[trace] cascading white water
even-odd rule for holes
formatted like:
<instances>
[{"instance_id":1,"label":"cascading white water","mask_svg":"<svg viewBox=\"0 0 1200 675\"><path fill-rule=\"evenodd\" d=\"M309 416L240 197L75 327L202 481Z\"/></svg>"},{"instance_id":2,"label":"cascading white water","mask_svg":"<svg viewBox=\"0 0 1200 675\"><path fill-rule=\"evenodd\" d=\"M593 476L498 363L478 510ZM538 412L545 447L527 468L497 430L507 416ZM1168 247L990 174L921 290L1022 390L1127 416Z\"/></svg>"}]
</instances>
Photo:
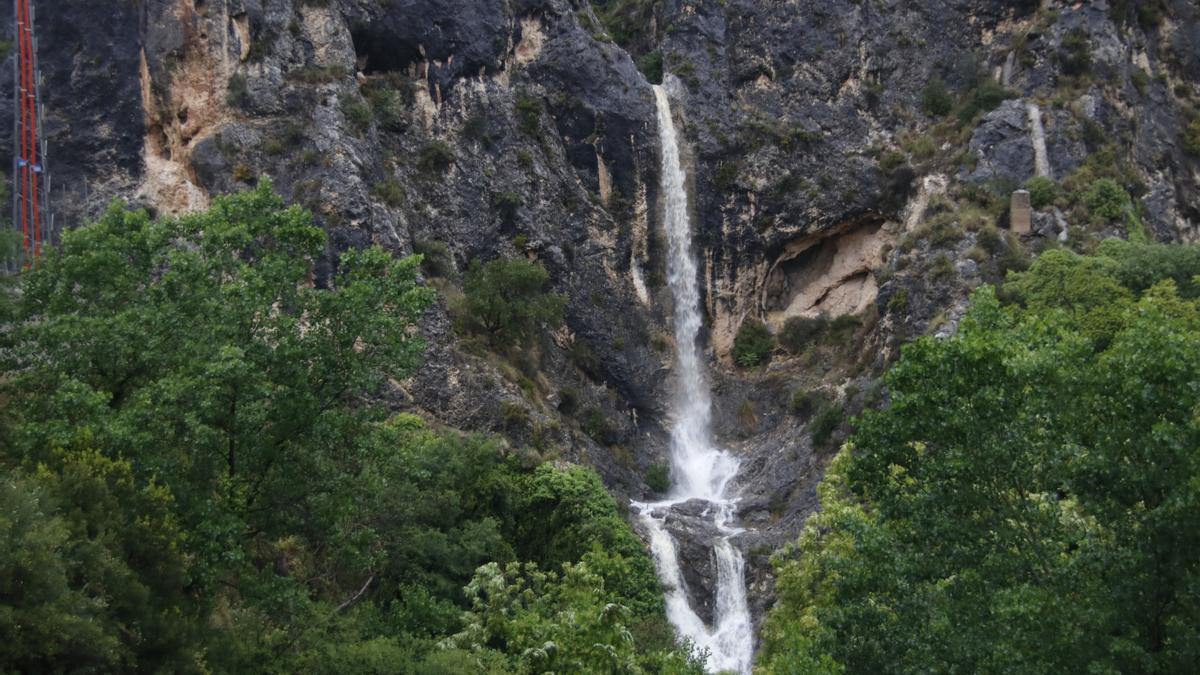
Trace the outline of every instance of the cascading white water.
<instances>
[{"instance_id":1,"label":"cascading white water","mask_svg":"<svg viewBox=\"0 0 1200 675\"><path fill-rule=\"evenodd\" d=\"M666 591L667 616L677 630L698 648L709 652L708 667L714 671L750 672L753 649L752 625L746 599L743 556L729 540L741 531L730 524L736 500L726 496L727 487L738 471L738 461L727 452L716 447L710 432L711 401L697 340L702 327L701 302L693 253L685 182L668 95L662 86L655 87L661 156L661 197L664 207L664 224L668 245L668 279L674 302L673 320L677 351L676 386L671 437L672 489L666 501L634 504L649 533L652 553ZM690 604L676 550L676 543L664 524L671 507L693 499L707 501L717 534L712 543L717 566L713 626L706 626Z\"/></svg>"},{"instance_id":2,"label":"cascading white water","mask_svg":"<svg viewBox=\"0 0 1200 675\"><path fill-rule=\"evenodd\" d=\"M1042 122L1040 108L1036 103L1030 102L1027 106L1027 111L1030 127L1031 141L1034 151L1036 176L1052 178L1051 168L1049 162L1044 127Z\"/></svg>"}]
</instances>

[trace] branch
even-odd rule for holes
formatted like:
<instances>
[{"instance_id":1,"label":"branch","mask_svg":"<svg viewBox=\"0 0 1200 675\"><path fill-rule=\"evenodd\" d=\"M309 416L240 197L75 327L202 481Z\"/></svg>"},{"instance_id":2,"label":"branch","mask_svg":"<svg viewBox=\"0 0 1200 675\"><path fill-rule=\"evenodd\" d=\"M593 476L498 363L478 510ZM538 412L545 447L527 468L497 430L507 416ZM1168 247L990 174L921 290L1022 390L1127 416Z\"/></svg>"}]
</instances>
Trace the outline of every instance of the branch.
<instances>
[{"instance_id":1,"label":"branch","mask_svg":"<svg viewBox=\"0 0 1200 675\"><path fill-rule=\"evenodd\" d=\"M334 610L334 614L340 613L360 599L367 590L374 579L375 574L371 574L363 585L355 595L341 604Z\"/></svg>"}]
</instances>

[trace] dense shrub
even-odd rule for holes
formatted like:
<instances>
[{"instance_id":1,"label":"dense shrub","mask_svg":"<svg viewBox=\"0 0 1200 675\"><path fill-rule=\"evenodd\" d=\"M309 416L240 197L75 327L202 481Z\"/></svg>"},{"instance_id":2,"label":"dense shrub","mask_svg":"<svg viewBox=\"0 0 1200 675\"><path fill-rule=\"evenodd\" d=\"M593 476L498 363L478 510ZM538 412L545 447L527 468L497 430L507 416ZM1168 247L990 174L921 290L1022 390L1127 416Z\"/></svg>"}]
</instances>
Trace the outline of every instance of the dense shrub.
<instances>
[{"instance_id":1,"label":"dense shrub","mask_svg":"<svg viewBox=\"0 0 1200 675\"><path fill-rule=\"evenodd\" d=\"M440 140L434 140L423 146L419 153L418 160L418 166L423 170L435 172L444 172L453 164L455 157L453 149L449 144Z\"/></svg>"},{"instance_id":2,"label":"dense shrub","mask_svg":"<svg viewBox=\"0 0 1200 675\"><path fill-rule=\"evenodd\" d=\"M778 339L780 346L792 354L800 354L821 336L828 326L828 319L822 315L818 317L792 317L787 320L779 334Z\"/></svg>"},{"instance_id":3,"label":"dense shrub","mask_svg":"<svg viewBox=\"0 0 1200 675\"><path fill-rule=\"evenodd\" d=\"M539 326L561 324L564 301L563 297L550 291L549 275L541 264L524 259L494 259L484 264L472 263L464 280L462 308L464 326L467 330L484 335L494 347L505 348L515 346L532 338Z\"/></svg>"},{"instance_id":4,"label":"dense shrub","mask_svg":"<svg viewBox=\"0 0 1200 675\"><path fill-rule=\"evenodd\" d=\"M1068 33L1064 36L1058 56L1061 69L1064 74L1072 76L1080 76L1086 74L1090 70L1092 61L1090 40L1088 34L1083 29L1077 28Z\"/></svg>"},{"instance_id":5,"label":"dense shrub","mask_svg":"<svg viewBox=\"0 0 1200 675\"><path fill-rule=\"evenodd\" d=\"M1200 537L1179 535L1181 524L1200 520L1200 465L1196 460L1200 393L1200 305L1179 295L1172 277L1138 291L1121 283L1122 259L1148 273L1139 286L1168 273L1153 266L1167 247L1124 242L1107 245L1115 257L1086 258L1055 250L1042 255L1019 281L1021 306L1003 306L987 286L976 292L956 335L945 339L922 338L907 346L888 374L889 406L862 414L849 444L831 464L818 491L822 504L794 545L775 555L777 602L765 624L758 667L763 673L1056 672L1191 672L1196 662L1200 608L1195 580ZM1103 345L1093 338L1102 325L1108 339ZM1195 247L1179 258L1194 261Z\"/></svg>"},{"instance_id":6,"label":"dense shrub","mask_svg":"<svg viewBox=\"0 0 1200 675\"><path fill-rule=\"evenodd\" d=\"M387 177L373 184L371 188L371 193L387 205L393 207L397 207L402 206L406 198L406 192L400 182L393 177Z\"/></svg>"},{"instance_id":7,"label":"dense shrub","mask_svg":"<svg viewBox=\"0 0 1200 675\"><path fill-rule=\"evenodd\" d=\"M325 235L300 208L285 208L266 182L250 193L215 198L210 211L162 222L115 205L94 225L64 231L60 248L24 275L0 341L0 590L1 672L208 672L421 673L602 671L619 662L622 672L702 673L700 666L655 635L669 632L653 562L593 470L550 465L510 451L497 438L430 429L418 417L392 414L375 400L382 381L412 374L425 347L415 327L434 294L417 283L415 258L398 259L378 248L345 252L327 286L309 284L312 269L327 256ZM503 415L512 426L527 424L521 405L509 405ZM492 572L525 562L505 580ZM553 660L537 656L553 640Z\"/></svg>"},{"instance_id":8,"label":"dense shrub","mask_svg":"<svg viewBox=\"0 0 1200 675\"><path fill-rule=\"evenodd\" d=\"M518 94L515 100L514 108L521 130L532 136L537 134L540 124L543 108L541 101L532 95L524 94Z\"/></svg>"},{"instance_id":9,"label":"dense shrub","mask_svg":"<svg viewBox=\"0 0 1200 675\"><path fill-rule=\"evenodd\" d=\"M661 50L654 50L643 55L637 59L636 63L638 68L651 84L658 84L662 83L663 77L663 56Z\"/></svg>"},{"instance_id":10,"label":"dense shrub","mask_svg":"<svg viewBox=\"0 0 1200 675\"><path fill-rule=\"evenodd\" d=\"M823 403L816 411L811 420L809 426L813 447L817 449L827 449L833 439L834 433L842 423L844 416L844 410L841 403Z\"/></svg>"},{"instance_id":11,"label":"dense shrub","mask_svg":"<svg viewBox=\"0 0 1200 675\"><path fill-rule=\"evenodd\" d=\"M733 360L740 366L748 368L760 365L769 361L775 342L767 326L762 322L748 319L743 322L735 338L732 351Z\"/></svg>"},{"instance_id":12,"label":"dense shrub","mask_svg":"<svg viewBox=\"0 0 1200 675\"><path fill-rule=\"evenodd\" d=\"M369 128L373 114L370 105L359 96L351 94L339 96L339 104L341 112L354 133L360 135Z\"/></svg>"},{"instance_id":13,"label":"dense shrub","mask_svg":"<svg viewBox=\"0 0 1200 675\"><path fill-rule=\"evenodd\" d=\"M1109 223L1120 220L1131 206L1131 198L1124 188L1115 180L1108 178L1102 178L1095 181L1088 189L1084 196L1084 203L1093 222L1097 224Z\"/></svg>"},{"instance_id":14,"label":"dense shrub","mask_svg":"<svg viewBox=\"0 0 1200 675\"><path fill-rule=\"evenodd\" d=\"M802 389L794 392L789 402L789 411L794 415L803 419L809 418L818 410L826 405L826 400L817 393Z\"/></svg>"},{"instance_id":15,"label":"dense shrub","mask_svg":"<svg viewBox=\"0 0 1200 675\"><path fill-rule=\"evenodd\" d=\"M1016 97L1017 93L1003 87L1000 83L989 77L984 77L977 86L965 93L957 113L958 118L963 122L970 122L980 115L985 114L995 109L1005 100Z\"/></svg>"},{"instance_id":16,"label":"dense shrub","mask_svg":"<svg viewBox=\"0 0 1200 675\"><path fill-rule=\"evenodd\" d=\"M953 100L941 78L936 77L929 81L922 92L922 107L928 115L940 117L949 113L953 107Z\"/></svg>"},{"instance_id":17,"label":"dense shrub","mask_svg":"<svg viewBox=\"0 0 1200 675\"><path fill-rule=\"evenodd\" d=\"M669 470L667 466L660 464L656 464L649 467L646 472L645 479L647 486L656 493L666 493L670 487L670 481Z\"/></svg>"},{"instance_id":18,"label":"dense shrub","mask_svg":"<svg viewBox=\"0 0 1200 675\"><path fill-rule=\"evenodd\" d=\"M418 240L413 242L413 253L422 255L422 270L427 276L445 278L452 276L455 270L453 256L446 244L440 241L426 240Z\"/></svg>"},{"instance_id":19,"label":"dense shrub","mask_svg":"<svg viewBox=\"0 0 1200 675\"><path fill-rule=\"evenodd\" d=\"M523 199L519 193L508 191L497 195L494 199L494 207L500 216L501 222L507 226L511 226L515 224L519 210L523 204Z\"/></svg>"},{"instance_id":20,"label":"dense shrub","mask_svg":"<svg viewBox=\"0 0 1200 675\"><path fill-rule=\"evenodd\" d=\"M1052 179L1042 176L1037 176L1028 180L1025 185L1025 189L1029 191L1031 203L1034 209L1041 209L1053 205L1058 198L1060 193L1059 185Z\"/></svg>"},{"instance_id":21,"label":"dense shrub","mask_svg":"<svg viewBox=\"0 0 1200 675\"><path fill-rule=\"evenodd\" d=\"M369 91L367 99L380 128L386 131L399 132L404 130L404 111L405 107L403 99L399 92L393 89L380 87Z\"/></svg>"}]
</instances>

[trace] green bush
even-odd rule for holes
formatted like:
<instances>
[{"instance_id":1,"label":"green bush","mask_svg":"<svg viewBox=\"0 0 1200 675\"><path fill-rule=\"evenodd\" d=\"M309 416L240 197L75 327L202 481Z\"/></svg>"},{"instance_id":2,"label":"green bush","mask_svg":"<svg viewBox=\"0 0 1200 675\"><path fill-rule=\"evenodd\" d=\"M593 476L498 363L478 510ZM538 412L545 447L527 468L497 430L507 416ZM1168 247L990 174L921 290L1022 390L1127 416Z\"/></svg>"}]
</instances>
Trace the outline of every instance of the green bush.
<instances>
[{"instance_id":1,"label":"green bush","mask_svg":"<svg viewBox=\"0 0 1200 675\"><path fill-rule=\"evenodd\" d=\"M429 277L448 278L453 275L455 270L452 253L444 242L430 240L418 240L413 243L413 252L422 256L421 270Z\"/></svg>"},{"instance_id":2,"label":"green bush","mask_svg":"<svg viewBox=\"0 0 1200 675\"><path fill-rule=\"evenodd\" d=\"M528 427L530 420L529 412L526 407L520 404L509 401L501 401L501 419L505 428L511 431L519 431Z\"/></svg>"},{"instance_id":3,"label":"green bush","mask_svg":"<svg viewBox=\"0 0 1200 675\"><path fill-rule=\"evenodd\" d=\"M1058 55L1060 66L1064 74L1072 76L1080 76L1088 73L1091 67L1091 48L1088 34L1082 29L1076 28L1063 37L1061 48Z\"/></svg>"},{"instance_id":4,"label":"green bush","mask_svg":"<svg viewBox=\"0 0 1200 675\"><path fill-rule=\"evenodd\" d=\"M1055 672L1193 672L1200 633L1195 604L1177 600L1195 597L1194 561L1200 558L1200 538L1179 536L1181 524L1197 521L1200 496L1196 458L1200 370L1199 303L1178 296L1172 283L1159 283L1137 297L1122 293L1126 311L1113 312L1113 341L1096 350L1066 311L1074 299L1043 306L1002 306L988 286L977 291L956 335L946 339L921 338L908 345L888 374L889 406L860 416L851 444L831 462L819 489L821 504L793 545L775 557L778 599L765 622L757 667L762 673ZM1059 272L1085 272L1075 290L1104 306L1106 293L1091 293L1092 273L1109 276L1111 262L1072 260L1050 251L1057 260L1041 288L1051 300L1060 293Z\"/></svg>"},{"instance_id":5,"label":"green bush","mask_svg":"<svg viewBox=\"0 0 1200 675\"><path fill-rule=\"evenodd\" d=\"M347 122L355 133L361 135L369 128L373 114L369 104L356 95L344 95L339 98L340 109Z\"/></svg>"},{"instance_id":6,"label":"green bush","mask_svg":"<svg viewBox=\"0 0 1200 675\"><path fill-rule=\"evenodd\" d=\"M249 94L246 76L239 74L234 74L230 78L227 84L226 102L230 107L239 108L245 107L249 102Z\"/></svg>"},{"instance_id":7,"label":"green bush","mask_svg":"<svg viewBox=\"0 0 1200 675\"><path fill-rule=\"evenodd\" d=\"M833 439L833 435L843 421L844 411L842 404L838 403L824 403L817 411L809 425L809 430L811 434L814 449L827 449Z\"/></svg>"},{"instance_id":8,"label":"green bush","mask_svg":"<svg viewBox=\"0 0 1200 675\"><path fill-rule=\"evenodd\" d=\"M940 77L934 77L925 87L922 92L922 107L928 115L935 117L940 117L949 113L953 106L953 99L947 90L943 81Z\"/></svg>"},{"instance_id":9,"label":"green bush","mask_svg":"<svg viewBox=\"0 0 1200 675\"><path fill-rule=\"evenodd\" d=\"M406 198L406 193L399 181L392 177L388 177L375 183L371 189L371 193L382 201L387 205L393 207L398 207L402 205Z\"/></svg>"},{"instance_id":10,"label":"green bush","mask_svg":"<svg viewBox=\"0 0 1200 675\"><path fill-rule=\"evenodd\" d=\"M583 432L598 443L607 446L612 446L620 440L618 431L611 425L601 409L593 407L585 410L580 422Z\"/></svg>"},{"instance_id":11,"label":"green bush","mask_svg":"<svg viewBox=\"0 0 1200 675\"><path fill-rule=\"evenodd\" d=\"M523 199L519 193L509 191L497 195L494 200L494 207L499 214L502 222L506 225L511 226L515 224L520 207L523 205Z\"/></svg>"},{"instance_id":12,"label":"green bush","mask_svg":"<svg viewBox=\"0 0 1200 675\"><path fill-rule=\"evenodd\" d=\"M549 275L541 264L520 258L514 259L496 259L481 265L477 262L472 263L464 280L462 308L465 326L468 330L484 335L496 347L507 348L529 340L540 326L561 324L564 304L563 297L549 291Z\"/></svg>"},{"instance_id":13,"label":"green bush","mask_svg":"<svg viewBox=\"0 0 1200 675\"><path fill-rule=\"evenodd\" d=\"M1200 114L1191 121L1184 130L1182 138L1182 148L1189 154L1195 156L1200 156Z\"/></svg>"},{"instance_id":14,"label":"green bush","mask_svg":"<svg viewBox=\"0 0 1200 675\"><path fill-rule=\"evenodd\" d=\"M543 108L541 101L536 97L526 94L518 94L515 100L514 108L521 130L532 136L537 134L540 124Z\"/></svg>"},{"instance_id":15,"label":"green bush","mask_svg":"<svg viewBox=\"0 0 1200 675\"><path fill-rule=\"evenodd\" d=\"M902 152L893 149L886 152L881 155L878 160L879 168L884 172L890 172L906 164L907 160L906 156Z\"/></svg>"},{"instance_id":16,"label":"green bush","mask_svg":"<svg viewBox=\"0 0 1200 675\"><path fill-rule=\"evenodd\" d=\"M637 59L636 64L638 68L651 84L661 84L663 79L663 58L661 50L655 50L645 54Z\"/></svg>"},{"instance_id":17,"label":"green bush","mask_svg":"<svg viewBox=\"0 0 1200 675\"><path fill-rule=\"evenodd\" d=\"M972 121L978 116L994 110L1005 100L1016 97L1017 93L1003 87L1000 83L989 77L985 77L978 85L965 94L957 114L958 118L964 123Z\"/></svg>"},{"instance_id":18,"label":"green bush","mask_svg":"<svg viewBox=\"0 0 1200 675\"><path fill-rule=\"evenodd\" d=\"M1053 179L1042 176L1038 176L1030 179L1025 185L1025 189L1029 191L1030 195L1031 205L1036 209L1041 209L1053 205L1058 198L1060 193L1060 189L1057 183Z\"/></svg>"},{"instance_id":19,"label":"green bush","mask_svg":"<svg viewBox=\"0 0 1200 675\"><path fill-rule=\"evenodd\" d=\"M1093 222L1097 224L1110 223L1121 219L1131 204L1131 198L1124 188L1116 181L1110 178L1101 178L1092 183L1084 196L1084 203Z\"/></svg>"},{"instance_id":20,"label":"green bush","mask_svg":"<svg viewBox=\"0 0 1200 675\"><path fill-rule=\"evenodd\" d=\"M389 88L375 88L368 93L367 99L380 128L387 131L399 132L404 130L404 102L399 92Z\"/></svg>"},{"instance_id":21,"label":"green bush","mask_svg":"<svg viewBox=\"0 0 1200 675\"><path fill-rule=\"evenodd\" d=\"M779 334L778 339L780 346L792 354L800 354L811 344L816 341L827 328L829 323L827 318L823 316L813 318L803 317L792 317L787 320Z\"/></svg>"},{"instance_id":22,"label":"green bush","mask_svg":"<svg viewBox=\"0 0 1200 675\"><path fill-rule=\"evenodd\" d=\"M669 470L667 466L660 464L656 464L649 467L646 473L645 480L648 487L655 492L661 494L667 492L670 487L670 483Z\"/></svg>"},{"instance_id":23,"label":"green bush","mask_svg":"<svg viewBox=\"0 0 1200 675\"><path fill-rule=\"evenodd\" d=\"M343 252L327 287L310 284L313 267L328 260L327 238L303 209L285 206L264 180L252 193L215 197L210 211L157 221L114 204L97 223L63 231L60 248L24 275L12 309L3 308L0 467L0 634L12 639L0 651L0 672L433 673L500 672L702 672L683 654L651 636L667 631L662 592L651 558L594 471L550 465L511 451L498 438L431 429L413 415L392 415L378 397L381 382L411 376L426 348L417 325L435 294L418 283L415 258L400 259L377 247ZM515 574L503 579L486 573L516 560L563 573L560 577ZM506 424L525 424L519 403L502 411ZM437 647L461 639L470 653Z\"/></svg>"},{"instance_id":24,"label":"green bush","mask_svg":"<svg viewBox=\"0 0 1200 675\"><path fill-rule=\"evenodd\" d=\"M735 338L732 353L734 361L740 366L746 368L757 366L768 362L775 343L774 338L765 324L755 320L746 320L742 324Z\"/></svg>"},{"instance_id":25,"label":"green bush","mask_svg":"<svg viewBox=\"0 0 1200 675\"><path fill-rule=\"evenodd\" d=\"M827 405L825 399L817 393L801 389L794 392L789 403L789 411L794 415L803 419L808 418L815 412Z\"/></svg>"},{"instance_id":26,"label":"green bush","mask_svg":"<svg viewBox=\"0 0 1200 675\"><path fill-rule=\"evenodd\" d=\"M445 172L453 163L455 158L453 150L445 141L435 140L426 144L420 151L418 159L418 166L426 171Z\"/></svg>"}]
</instances>

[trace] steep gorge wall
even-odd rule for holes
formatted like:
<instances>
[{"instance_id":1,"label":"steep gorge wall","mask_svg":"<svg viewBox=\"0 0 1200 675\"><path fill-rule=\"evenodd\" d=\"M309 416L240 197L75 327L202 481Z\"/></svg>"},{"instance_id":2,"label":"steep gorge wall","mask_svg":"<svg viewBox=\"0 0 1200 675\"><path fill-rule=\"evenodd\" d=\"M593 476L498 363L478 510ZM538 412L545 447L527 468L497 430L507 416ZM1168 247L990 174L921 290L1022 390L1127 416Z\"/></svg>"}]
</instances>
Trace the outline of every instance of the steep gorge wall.
<instances>
[{"instance_id":1,"label":"steep gorge wall","mask_svg":"<svg viewBox=\"0 0 1200 675\"><path fill-rule=\"evenodd\" d=\"M1200 225L1200 164L1179 147L1200 87L1200 9L1185 0L1167 0L1157 24L1115 20L1108 3L948 0L905 2L706 0L404 0L149 0L115 3L68 0L40 5L39 22L55 205L61 224L93 218L114 195L167 214L186 212L268 174L285 198L308 206L331 239L317 282L327 281L337 251L377 242L401 255L417 250L438 259L434 282L446 292L422 327L430 343L425 365L411 381L393 383L392 401L459 428L503 432L513 444L595 465L618 494L644 494L646 468L664 461L662 426L672 354L659 209L653 91L634 58L661 55L685 142L708 329L718 433L744 459L742 519L757 529L746 536L758 602L770 597L765 553L793 536L811 509L825 455L810 440L811 418L789 408L796 391L815 390L861 410L873 375L914 335L951 330L970 289L1002 272L1000 263L976 261L978 248L1017 248L947 212L947 193L1018 186L1037 172L1028 103L1039 103L1050 174L1063 179L1101 148L1114 143L1146 188L1137 197L1150 233L1161 240L1195 239ZM456 337L450 304L469 261L524 255L542 262L568 301L566 325L516 364L483 352ZM790 317L857 315L843 341L799 355L783 353L758 371L734 368L729 351L743 322L762 320L779 333ZM995 76L1018 96L951 132L921 110L922 90L937 77L953 92L969 91L982 73ZM1085 79L1066 75L1071 35L1086 34L1091 73ZM639 17L635 35L609 36L601 19L613 5ZM1048 211L1032 244L1065 234ZM915 235L943 221L948 245ZM0 125L0 148L11 144L9 125ZM0 68L0 86L11 86L9 63ZM0 6L0 21L11 27L11 9Z\"/></svg>"}]
</instances>

